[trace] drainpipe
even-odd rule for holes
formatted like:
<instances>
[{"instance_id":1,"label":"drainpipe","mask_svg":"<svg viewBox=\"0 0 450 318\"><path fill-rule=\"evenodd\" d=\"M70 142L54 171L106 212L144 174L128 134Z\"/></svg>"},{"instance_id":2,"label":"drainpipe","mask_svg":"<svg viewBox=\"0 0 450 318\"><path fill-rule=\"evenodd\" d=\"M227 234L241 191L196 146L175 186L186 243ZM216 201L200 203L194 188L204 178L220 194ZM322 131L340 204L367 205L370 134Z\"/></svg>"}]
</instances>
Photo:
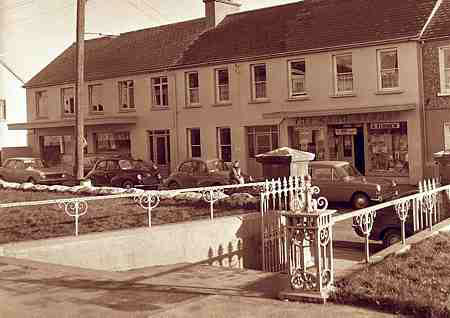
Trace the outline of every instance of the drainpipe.
<instances>
[{"instance_id":1,"label":"drainpipe","mask_svg":"<svg viewBox=\"0 0 450 318\"><path fill-rule=\"evenodd\" d=\"M175 154L175 163L178 163L180 155L179 154L180 150L179 149L179 144L178 123L178 97L177 82L177 78L176 73L177 72L173 71L174 84L175 98L174 109L173 113L174 127L174 131L175 143L176 151L170 151L171 154ZM178 165L174 164L175 168ZM172 166L172 161L170 165Z\"/></svg>"},{"instance_id":2,"label":"drainpipe","mask_svg":"<svg viewBox=\"0 0 450 318\"><path fill-rule=\"evenodd\" d=\"M427 124L426 117L426 106L429 104L425 102L424 78L423 65L423 52L425 41L421 40L419 43L420 48L418 54L419 52L419 70L420 88L420 92L421 96L420 97L422 110L421 111L421 123L423 143L422 158L422 166L424 174L427 168L428 156Z\"/></svg>"}]
</instances>

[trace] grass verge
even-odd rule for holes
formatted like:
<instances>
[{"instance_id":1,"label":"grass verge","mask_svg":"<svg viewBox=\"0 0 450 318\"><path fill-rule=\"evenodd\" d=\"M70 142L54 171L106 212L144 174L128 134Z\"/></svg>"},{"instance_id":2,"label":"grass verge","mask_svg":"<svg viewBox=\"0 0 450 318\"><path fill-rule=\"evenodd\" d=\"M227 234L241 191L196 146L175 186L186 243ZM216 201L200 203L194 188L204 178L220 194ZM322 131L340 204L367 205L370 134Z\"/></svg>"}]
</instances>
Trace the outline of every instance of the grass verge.
<instances>
[{"instance_id":1,"label":"grass verge","mask_svg":"<svg viewBox=\"0 0 450 318\"><path fill-rule=\"evenodd\" d=\"M363 270L341 280L336 283L336 291L333 296L335 302L360 306L366 306L398 314L403 314L420 318L450 318L450 233L440 233L432 237L412 246L409 251L401 255L391 255L379 263L370 265Z\"/></svg>"}]
</instances>

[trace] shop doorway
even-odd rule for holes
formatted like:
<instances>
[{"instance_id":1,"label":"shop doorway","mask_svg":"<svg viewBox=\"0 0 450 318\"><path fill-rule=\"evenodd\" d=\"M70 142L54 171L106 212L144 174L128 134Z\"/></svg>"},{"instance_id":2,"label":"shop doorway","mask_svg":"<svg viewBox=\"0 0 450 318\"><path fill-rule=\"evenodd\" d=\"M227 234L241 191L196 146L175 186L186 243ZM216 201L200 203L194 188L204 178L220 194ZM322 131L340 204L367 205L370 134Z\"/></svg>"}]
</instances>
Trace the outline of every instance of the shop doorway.
<instances>
[{"instance_id":1,"label":"shop doorway","mask_svg":"<svg viewBox=\"0 0 450 318\"><path fill-rule=\"evenodd\" d=\"M362 125L354 125L350 126L346 125L340 125L338 126L330 126L329 129L328 141L329 147L329 156L330 160L346 161L353 164L362 174L365 174L365 161L364 130Z\"/></svg>"},{"instance_id":2,"label":"shop doorway","mask_svg":"<svg viewBox=\"0 0 450 318\"><path fill-rule=\"evenodd\" d=\"M363 174L365 174L365 155L364 136L364 132L362 127L358 127L357 129L357 133L354 137L354 163L356 168Z\"/></svg>"}]
</instances>

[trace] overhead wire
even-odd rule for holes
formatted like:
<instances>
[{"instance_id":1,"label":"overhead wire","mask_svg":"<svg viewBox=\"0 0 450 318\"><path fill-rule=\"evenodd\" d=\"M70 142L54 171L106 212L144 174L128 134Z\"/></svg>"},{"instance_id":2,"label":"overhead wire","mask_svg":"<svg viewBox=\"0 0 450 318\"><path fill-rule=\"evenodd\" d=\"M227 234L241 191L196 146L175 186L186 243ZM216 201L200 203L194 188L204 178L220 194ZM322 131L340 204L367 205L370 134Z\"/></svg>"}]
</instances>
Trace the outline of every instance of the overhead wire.
<instances>
[{"instance_id":1,"label":"overhead wire","mask_svg":"<svg viewBox=\"0 0 450 318\"><path fill-rule=\"evenodd\" d=\"M136 4L133 0L126 0L126 2L132 6L134 8L140 13L153 20L156 17L150 15L144 11L143 11L141 7ZM166 21L160 17L158 15L158 19L164 23L166 23Z\"/></svg>"}]
</instances>

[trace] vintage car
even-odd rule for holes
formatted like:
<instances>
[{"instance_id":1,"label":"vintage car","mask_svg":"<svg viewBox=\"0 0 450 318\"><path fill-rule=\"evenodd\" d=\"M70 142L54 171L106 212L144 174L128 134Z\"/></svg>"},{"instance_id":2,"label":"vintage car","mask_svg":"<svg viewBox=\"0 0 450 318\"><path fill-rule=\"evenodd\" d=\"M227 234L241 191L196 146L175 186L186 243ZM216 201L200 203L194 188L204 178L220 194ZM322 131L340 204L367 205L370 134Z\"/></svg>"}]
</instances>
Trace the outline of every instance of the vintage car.
<instances>
[{"instance_id":1,"label":"vintage car","mask_svg":"<svg viewBox=\"0 0 450 318\"><path fill-rule=\"evenodd\" d=\"M47 167L44 161L38 158L8 158L0 168L0 179L13 182L29 182L35 184L45 184L47 185L62 184L69 180L71 177L62 170L50 168Z\"/></svg>"},{"instance_id":2,"label":"vintage car","mask_svg":"<svg viewBox=\"0 0 450 318\"><path fill-rule=\"evenodd\" d=\"M162 178L156 165L138 160L119 158L108 158L97 160L92 169L86 176L87 180L89 178L94 186L111 186L127 188L142 188L153 189L158 188L162 180Z\"/></svg>"},{"instance_id":3,"label":"vintage car","mask_svg":"<svg viewBox=\"0 0 450 318\"><path fill-rule=\"evenodd\" d=\"M233 182L230 176L230 167L225 162L220 159L205 160L193 158L193 159L186 160L180 163L175 171L164 181L164 186L171 189L197 187L215 186L232 184ZM245 182L250 182L252 178L242 173Z\"/></svg>"},{"instance_id":4,"label":"vintage car","mask_svg":"<svg viewBox=\"0 0 450 318\"><path fill-rule=\"evenodd\" d=\"M320 195L326 198L331 202L350 202L353 208L358 209L364 208L375 202L382 202L390 199L398 195L398 186L394 180L374 177L365 177L350 163L343 161L314 161L309 163L309 171L312 183L320 188Z\"/></svg>"},{"instance_id":5,"label":"vintage car","mask_svg":"<svg viewBox=\"0 0 450 318\"><path fill-rule=\"evenodd\" d=\"M387 247L400 241L401 241L401 222L395 210L394 206L390 206L376 211L376 217L369 236L369 240L382 241L384 246ZM405 233L406 237L410 236L414 234L414 230L412 212L412 204L411 204L408 212L409 214L405 223ZM353 220L353 228L358 236L365 237L360 228L355 217ZM404 197L418 193L417 189L403 193L400 197Z\"/></svg>"}]
</instances>

